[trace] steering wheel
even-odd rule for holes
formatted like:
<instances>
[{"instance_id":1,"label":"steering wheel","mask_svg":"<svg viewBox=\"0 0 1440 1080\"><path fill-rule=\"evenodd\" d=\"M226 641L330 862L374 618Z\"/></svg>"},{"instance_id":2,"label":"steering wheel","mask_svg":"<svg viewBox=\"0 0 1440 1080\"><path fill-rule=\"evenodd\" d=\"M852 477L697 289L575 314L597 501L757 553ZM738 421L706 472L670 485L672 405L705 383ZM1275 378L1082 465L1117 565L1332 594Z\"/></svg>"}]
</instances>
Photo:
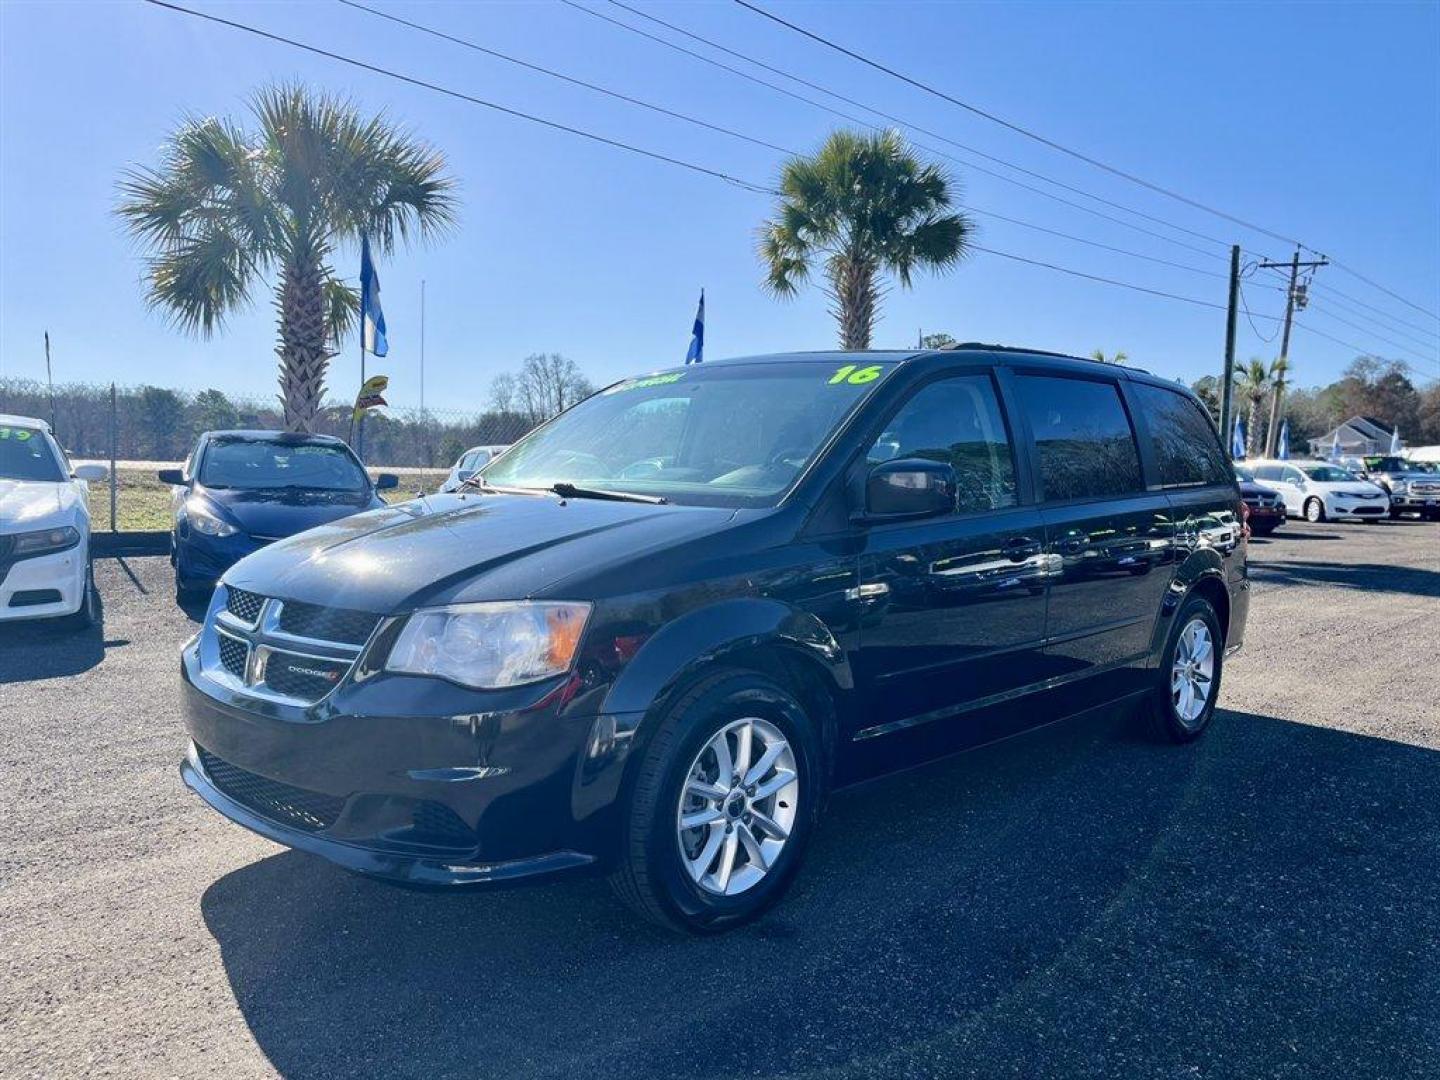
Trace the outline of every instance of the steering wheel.
<instances>
[{"instance_id":1,"label":"steering wheel","mask_svg":"<svg viewBox=\"0 0 1440 1080\"><path fill-rule=\"evenodd\" d=\"M608 473L609 468L604 461L595 455L578 451L568 451L558 456L557 465L564 467L578 468L582 470L589 470L589 476L603 476Z\"/></svg>"},{"instance_id":2,"label":"steering wheel","mask_svg":"<svg viewBox=\"0 0 1440 1080\"><path fill-rule=\"evenodd\" d=\"M772 453L765 463L767 468L771 468L782 465L792 468L798 468L810 455L810 448L792 445L787 445Z\"/></svg>"},{"instance_id":3,"label":"steering wheel","mask_svg":"<svg viewBox=\"0 0 1440 1080\"><path fill-rule=\"evenodd\" d=\"M621 469L618 475L622 479L642 479L655 476L667 465L665 459L658 457L633 461Z\"/></svg>"}]
</instances>

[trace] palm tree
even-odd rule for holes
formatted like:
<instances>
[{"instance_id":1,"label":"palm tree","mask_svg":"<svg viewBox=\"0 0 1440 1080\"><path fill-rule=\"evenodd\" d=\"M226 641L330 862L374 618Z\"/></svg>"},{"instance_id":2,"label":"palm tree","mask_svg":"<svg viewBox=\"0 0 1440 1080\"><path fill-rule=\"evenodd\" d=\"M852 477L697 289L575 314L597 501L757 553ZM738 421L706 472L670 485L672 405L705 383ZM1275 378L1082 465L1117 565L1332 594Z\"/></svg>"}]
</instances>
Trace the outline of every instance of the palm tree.
<instances>
[{"instance_id":1,"label":"palm tree","mask_svg":"<svg viewBox=\"0 0 1440 1080\"><path fill-rule=\"evenodd\" d=\"M1128 361L1128 354L1123 351L1118 351L1112 354L1107 357L1103 350L1097 348L1091 352L1091 358L1099 362L1118 365L1125 365Z\"/></svg>"},{"instance_id":2,"label":"palm tree","mask_svg":"<svg viewBox=\"0 0 1440 1080\"><path fill-rule=\"evenodd\" d=\"M890 273L907 289L917 268L941 272L965 257L974 224L965 214L949 212L954 192L951 180L939 167L924 163L912 153L899 132L864 134L836 130L815 156L794 158L783 167L775 216L760 227L759 253L767 271L766 288L779 297L793 297L809 279L816 263L822 261L826 292L839 325L842 348L863 350L869 348L882 294L880 277Z\"/></svg>"},{"instance_id":3,"label":"palm tree","mask_svg":"<svg viewBox=\"0 0 1440 1080\"><path fill-rule=\"evenodd\" d=\"M272 287L279 318L279 379L287 429L311 431L320 410L327 368L348 328L357 323L358 291L338 278L330 262L340 248L355 245L364 234L381 255L414 238L427 239L452 224L455 210L454 181L446 174L444 156L379 116L365 118L346 100L312 93L300 85L278 85L257 92L250 105L258 130L249 134L231 120L189 118L164 146L159 168L135 168L121 181L118 212L130 233L148 248L148 302L165 311L182 330L210 338L234 310L248 306L257 283L264 279Z\"/></svg>"},{"instance_id":4,"label":"palm tree","mask_svg":"<svg viewBox=\"0 0 1440 1080\"><path fill-rule=\"evenodd\" d=\"M1271 391L1275 369L1274 363L1268 366L1258 358L1252 358L1247 364L1237 368L1234 377L1236 390L1248 402L1248 415L1246 427L1247 445L1247 456L1252 457L1258 456L1263 443L1260 437L1259 417L1261 406Z\"/></svg>"}]
</instances>

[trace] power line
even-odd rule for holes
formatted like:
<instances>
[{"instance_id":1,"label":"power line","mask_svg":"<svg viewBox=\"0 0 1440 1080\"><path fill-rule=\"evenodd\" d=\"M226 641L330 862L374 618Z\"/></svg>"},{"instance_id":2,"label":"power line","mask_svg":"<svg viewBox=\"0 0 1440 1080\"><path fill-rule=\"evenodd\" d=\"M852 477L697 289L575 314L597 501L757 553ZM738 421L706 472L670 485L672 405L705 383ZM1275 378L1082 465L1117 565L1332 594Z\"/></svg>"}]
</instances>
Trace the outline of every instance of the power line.
<instances>
[{"instance_id":1,"label":"power line","mask_svg":"<svg viewBox=\"0 0 1440 1080\"><path fill-rule=\"evenodd\" d=\"M736 4L781 26L920 90L1066 155L1133 183L1276 240L1295 245L1322 257L1324 253L1297 240L1222 210L1093 157L947 93L781 17L747 0L733 0ZM1331 264L1377 290L1422 314L1440 322L1440 314L1421 306L1338 260L1329 257Z\"/></svg>"},{"instance_id":2,"label":"power line","mask_svg":"<svg viewBox=\"0 0 1440 1080\"><path fill-rule=\"evenodd\" d=\"M744 180L723 172L541 117L315 46L249 25L161 0L144 0L149 4L245 32L358 68L533 123L721 180L746 190L764 194L775 194L772 188Z\"/></svg>"},{"instance_id":3,"label":"power line","mask_svg":"<svg viewBox=\"0 0 1440 1080\"><path fill-rule=\"evenodd\" d=\"M788 149L710 122L684 114L501 52L474 42L366 5L355 0L336 0L342 4L503 61L675 119L680 120L781 153L792 154Z\"/></svg>"},{"instance_id":4,"label":"power line","mask_svg":"<svg viewBox=\"0 0 1440 1080\"><path fill-rule=\"evenodd\" d=\"M561 0L566 6L669 49L857 125L875 130L883 130L879 125L803 95L583 5L573 0ZM1224 259L1216 253L1063 197L923 143L914 142L916 148L1061 204L1173 245L1185 248L1208 258ZM1069 189L1101 202L1117 206L1135 215L1147 218L1151 216L1038 174L1033 174L1057 186ZM674 26L676 31L769 70L768 65ZM838 100L852 100L780 71L786 77L816 88ZM632 8L624 8L667 28L670 24ZM1030 172L997 158L1000 163L1023 172ZM888 115L868 106L858 106L881 116ZM1157 218L1161 223L1186 232L1182 227ZM924 130L913 125L905 124L912 130ZM940 136L941 140L964 147Z\"/></svg>"},{"instance_id":5,"label":"power line","mask_svg":"<svg viewBox=\"0 0 1440 1080\"><path fill-rule=\"evenodd\" d=\"M740 6L829 48L914 87L1048 147L1116 176L1251 230L1289 244L1300 244L1296 240L1221 210L1092 157L945 92L839 44L821 35L801 27L746 0L733 0Z\"/></svg>"},{"instance_id":6,"label":"power line","mask_svg":"<svg viewBox=\"0 0 1440 1080\"><path fill-rule=\"evenodd\" d=\"M1097 275L1056 264L982 246L971 244L969 249L982 253L989 254L1096 282L1222 311L1226 310L1226 305L1156 289L1130 282ZM1272 318L1268 316L1259 316L1263 318Z\"/></svg>"},{"instance_id":7,"label":"power line","mask_svg":"<svg viewBox=\"0 0 1440 1080\"><path fill-rule=\"evenodd\" d=\"M785 154L797 156L799 152L729 128L720 127L686 114L614 91L609 88L574 78L562 72L540 66L423 24L389 14L354 0L336 0L342 4L484 54L673 118L701 126ZM972 205L966 205L968 211L1026 228L1129 257L1223 279L1224 274L1157 257L1085 238Z\"/></svg>"},{"instance_id":8,"label":"power line","mask_svg":"<svg viewBox=\"0 0 1440 1080\"><path fill-rule=\"evenodd\" d=\"M765 62L618 0L607 0L612 5L712 48L850 105L864 110L893 123L946 143L964 151L1073 193L1190 235L1229 248L1229 242L1112 200L965 144L785 70Z\"/></svg>"},{"instance_id":9,"label":"power line","mask_svg":"<svg viewBox=\"0 0 1440 1080\"><path fill-rule=\"evenodd\" d=\"M1351 321L1311 302L1307 306L1310 310L1317 311L1329 318L1371 335L1399 349L1430 363L1437 362L1437 356L1432 353L1422 353L1410 346L1387 337L1372 329Z\"/></svg>"},{"instance_id":10,"label":"power line","mask_svg":"<svg viewBox=\"0 0 1440 1080\"><path fill-rule=\"evenodd\" d=\"M1330 284L1326 283L1322 288L1333 300L1338 297L1361 308L1367 309L1375 314L1367 317L1374 318L1379 321L1382 316L1391 323L1421 332L1435 338L1440 338L1440 334L1414 323L1408 322L1392 314L1341 291Z\"/></svg>"}]
</instances>

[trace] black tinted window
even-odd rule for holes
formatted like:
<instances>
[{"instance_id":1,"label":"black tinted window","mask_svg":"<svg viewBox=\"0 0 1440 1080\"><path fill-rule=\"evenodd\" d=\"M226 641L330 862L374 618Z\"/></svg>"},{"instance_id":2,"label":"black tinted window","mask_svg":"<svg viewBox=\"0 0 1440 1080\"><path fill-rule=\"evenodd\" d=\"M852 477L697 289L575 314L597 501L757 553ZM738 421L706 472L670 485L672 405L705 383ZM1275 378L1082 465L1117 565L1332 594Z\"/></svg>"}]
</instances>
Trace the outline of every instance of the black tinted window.
<instances>
[{"instance_id":1,"label":"black tinted window","mask_svg":"<svg viewBox=\"0 0 1440 1080\"><path fill-rule=\"evenodd\" d=\"M1052 501L1111 497L1143 489L1136 442L1117 387L1113 383L1025 375L1017 380L1020 398L1035 440L1039 459L1039 484L1042 498Z\"/></svg>"},{"instance_id":2,"label":"black tinted window","mask_svg":"<svg viewBox=\"0 0 1440 1080\"><path fill-rule=\"evenodd\" d=\"M1141 384L1132 384L1146 420L1161 484L1165 486L1229 484L1231 474L1211 423L1197 404L1181 393L1164 388Z\"/></svg>"},{"instance_id":3,"label":"black tinted window","mask_svg":"<svg viewBox=\"0 0 1440 1080\"><path fill-rule=\"evenodd\" d=\"M958 476L959 512L967 513L1016 505L1015 473L1011 446L992 383L987 376L964 376L937 381L921 389L901 407L867 454L871 463L900 458L922 458L952 464Z\"/></svg>"}]
</instances>

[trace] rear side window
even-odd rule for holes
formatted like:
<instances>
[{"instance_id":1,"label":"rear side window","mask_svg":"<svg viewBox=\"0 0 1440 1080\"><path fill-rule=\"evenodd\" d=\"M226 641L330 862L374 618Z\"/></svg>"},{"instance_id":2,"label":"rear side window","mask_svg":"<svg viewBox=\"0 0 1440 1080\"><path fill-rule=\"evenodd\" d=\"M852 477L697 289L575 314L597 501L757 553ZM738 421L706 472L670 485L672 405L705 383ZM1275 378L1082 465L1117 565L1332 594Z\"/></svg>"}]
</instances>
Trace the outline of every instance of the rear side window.
<instances>
[{"instance_id":1,"label":"rear side window","mask_svg":"<svg viewBox=\"0 0 1440 1080\"><path fill-rule=\"evenodd\" d=\"M1282 479L1282 467L1277 465L1261 465L1254 470L1256 478L1262 481L1278 481Z\"/></svg>"},{"instance_id":2,"label":"rear side window","mask_svg":"<svg viewBox=\"0 0 1440 1080\"><path fill-rule=\"evenodd\" d=\"M1018 393L1036 444L1041 498L1047 501L1065 501L1113 497L1144 490L1136 441L1118 389L1113 383L1067 378L1022 376L1017 379Z\"/></svg>"},{"instance_id":3,"label":"rear side window","mask_svg":"<svg viewBox=\"0 0 1440 1080\"><path fill-rule=\"evenodd\" d=\"M1017 499L1013 452L993 386L988 376L962 376L938 380L923 387L900 408L867 454L870 464L901 458L921 458L952 464L958 477L958 512L969 513L1015 506Z\"/></svg>"},{"instance_id":4,"label":"rear side window","mask_svg":"<svg viewBox=\"0 0 1440 1080\"><path fill-rule=\"evenodd\" d=\"M1161 484L1166 487L1230 484L1232 477L1214 430L1199 406L1185 395L1166 388L1133 383L1133 389L1145 416Z\"/></svg>"}]
</instances>

